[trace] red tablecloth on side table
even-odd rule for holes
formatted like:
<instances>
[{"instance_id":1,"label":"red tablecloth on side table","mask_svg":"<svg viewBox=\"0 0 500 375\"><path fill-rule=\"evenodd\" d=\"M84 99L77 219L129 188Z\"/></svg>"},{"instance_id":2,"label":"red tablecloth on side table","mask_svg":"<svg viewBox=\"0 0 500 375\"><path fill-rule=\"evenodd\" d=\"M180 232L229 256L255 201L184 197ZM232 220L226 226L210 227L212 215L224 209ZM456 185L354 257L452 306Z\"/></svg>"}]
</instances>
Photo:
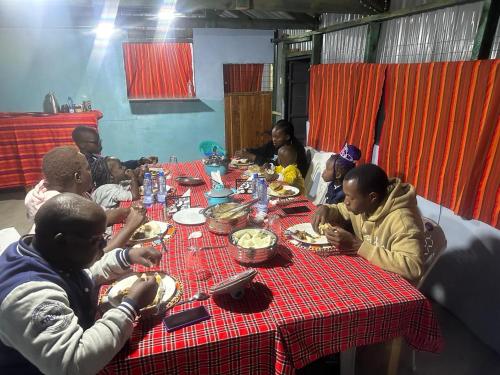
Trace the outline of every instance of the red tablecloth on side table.
<instances>
[{"instance_id":1,"label":"red tablecloth on side table","mask_svg":"<svg viewBox=\"0 0 500 375\"><path fill-rule=\"evenodd\" d=\"M5 188L31 186L36 184L41 178L41 162L45 153L54 147L64 145L74 145L70 134L77 125L84 125L97 128L98 120L102 117L102 113L98 111L89 112L52 114L38 113L22 113L0 112L0 189Z\"/></svg>"},{"instance_id":2,"label":"red tablecloth on side table","mask_svg":"<svg viewBox=\"0 0 500 375\"><path fill-rule=\"evenodd\" d=\"M125 374L157 373L200 374L271 374L291 373L318 358L356 346L380 342L402 336L418 350L439 351L442 345L442 338L429 301L407 281L398 276L379 269L360 257L334 255L324 259L306 249L294 246L280 233L280 254L266 264L255 266L259 273L241 301L236 301L226 296L175 307L173 313L202 304L206 306L212 316L210 320L170 333L165 332L160 319L152 319L139 322L129 343L103 372ZM227 237L212 234L203 226L181 226L176 224L177 232L167 243L168 250L157 269L169 273L183 281L186 298L198 291L206 291L212 285L246 268L233 261L227 250ZM198 246L225 246L221 248L205 250L206 259L214 276L207 281L196 281L186 272L185 259L186 248L194 243ZM203 177L208 184L191 188L192 204L206 206L203 193L209 189L208 179L200 162L182 164L173 172ZM291 216L282 219L282 228L310 220L310 216ZM161 206L155 204L148 213L152 218L162 219ZM234 170L223 178L231 187L240 173ZM193 231L202 231L203 237L198 240L187 240L188 235ZM177 187L179 193L183 194L187 187ZM241 195L235 197L245 199L249 197ZM314 205L306 203L313 211Z\"/></svg>"}]
</instances>

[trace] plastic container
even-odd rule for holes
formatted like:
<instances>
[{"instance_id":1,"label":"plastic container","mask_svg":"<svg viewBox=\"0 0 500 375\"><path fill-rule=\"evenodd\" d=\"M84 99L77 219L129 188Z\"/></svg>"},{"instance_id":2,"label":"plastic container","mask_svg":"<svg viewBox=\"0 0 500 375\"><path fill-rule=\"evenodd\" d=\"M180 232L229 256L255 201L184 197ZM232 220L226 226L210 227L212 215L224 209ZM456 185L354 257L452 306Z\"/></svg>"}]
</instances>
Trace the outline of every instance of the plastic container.
<instances>
[{"instance_id":1,"label":"plastic container","mask_svg":"<svg viewBox=\"0 0 500 375\"><path fill-rule=\"evenodd\" d=\"M253 199L258 198L258 195L257 188L259 176L258 173L254 173L252 176L252 197Z\"/></svg>"},{"instance_id":2,"label":"plastic container","mask_svg":"<svg viewBox=\"0 0 500 375\"><path fill-rule=\"evenodd\" d=\"M145 207L149 207L153 204L154 200L153 194L152 183L151 173L147 171L144 175L143 186L144 190L144 194L143 201Z\"/></svg>"},{"instance_id":3,"label":"plastic container","mask_svg":"<svg viewBox=\"0 0 500 375\"><path fill-rule=\"evenodd\" d=\"M259 180L258 178L257 188L257 192L259 200L255 205L256 209L256 217L263 220L266 216L268 211L268 203L267 184L265 180L265 179L260 178Z\"/></svg>"},{"instance_id":4,"label":"plastic container","mask_svg":"<svg viewBox=\"0 0 500 375\"><path fill-rule=\"evenodd\" d=\"M160 203L164 204L165 202L167 193L166 188L166 183L165 176L163 171L159 171L157 179L158 183L157 202Z\"/></svg>"}]
</instances>

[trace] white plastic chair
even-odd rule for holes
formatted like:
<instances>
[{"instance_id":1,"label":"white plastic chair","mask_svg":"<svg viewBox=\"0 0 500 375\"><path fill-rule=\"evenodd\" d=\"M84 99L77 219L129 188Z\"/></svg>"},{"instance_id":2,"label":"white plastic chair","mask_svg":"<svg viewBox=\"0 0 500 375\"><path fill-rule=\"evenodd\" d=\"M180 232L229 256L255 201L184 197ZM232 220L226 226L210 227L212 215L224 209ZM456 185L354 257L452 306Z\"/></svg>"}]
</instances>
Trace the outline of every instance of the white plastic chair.
<instances>
[{"instance_id":1,"label":"white plastic chair","mask_svg":"<svg viewBox=\"0 0 500 375\"><path fill-rule=\"evenodd\" d=\"M307 173L305 177L305 189L306 191L305 196L316 205L324 203L326 194L328 187L328 183L324 182L321 176L326 167L326 163L333 153L327 152L317 151L309 147L307 148L311 155L311 162Z\"/></svg>"},{"instance_id":2,"label":"white plastic chair","mask_svg":"<svg viewBox=\"0 0 500 375\"><path fill-rule=\"evenodd\" d=\"M1 229L0 232L0 256L8 246L14 242L18 241L20 237L20 235L17 230L13 227L8 227L10 228Z\"/></svg>"},{"instance_id":3,"label":"white plastic chair","mask_svg":"<svg viewBox=\"0 0 500 375\"><path fill-rule=\"evenodd\" d=\"M426 217L422 217L424 225L424 263L424 271L416 286L419 291L428 275L436 263L439 257L446 247L447 241L443 230L436 222ZM391 347L391 351L389 359L388 372L387 370L388 375L396 375L399 365L400 356L402 345L402 338L400 337L394 339ZM416 353L415 349L412 349L412 371L416 372Z\"/></svg>"}]
</instances>

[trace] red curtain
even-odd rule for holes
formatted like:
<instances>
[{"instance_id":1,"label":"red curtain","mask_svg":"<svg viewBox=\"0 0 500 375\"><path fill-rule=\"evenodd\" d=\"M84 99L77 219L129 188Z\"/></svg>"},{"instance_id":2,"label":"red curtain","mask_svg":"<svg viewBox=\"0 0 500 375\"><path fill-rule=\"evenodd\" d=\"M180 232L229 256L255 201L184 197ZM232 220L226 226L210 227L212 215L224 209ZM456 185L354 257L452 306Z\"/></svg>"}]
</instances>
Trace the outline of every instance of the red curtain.
<instances>
[{"instance_id":1,"label":"red curtain","mask_svg":"<svg viewBox=\"0 0 500 375\"><path fill-rule=\"evenodd\" d=\"M190 43L123 43L124 62L127 84L128 99L167 98L187 98L195 96L193 80L192 55L192 47Z\"/></svg>"},{"instance_id":2,"label":"red curtain","mask_svg":"<svg viewBox=\"0 0 500 375\"><path fill-rule=\"evenodd\" d=\"M498 150L500 99L498 64L500 60L483 60L479 61L391 65L387 67L385 90L385 116L380 140L379 163L390 175L397 175L416 186L418 194L432 201L450 208L459 215L468 218L478 218L498 228L499 196L499 159Z\"/></svg>"},{"instance_id":3,"label":"red curtain","mask_svg":"<svg viewBox=\"0 0 500 375\"><path fill-rule=\"evenodd\" d=\"M340 151L345 142L356 145L362 152L361 162L370 162L373 148L376 118L381 99L385 75L385 65L353 63L355 64L327 64L313 65L310 72L309 116L310 126L307 144L319 150L336 152Z\"/></svg>"},{"instance_id":4,"label":"red curtain","mask_svg":"<svg viewBox=\"0 0 500 375\"><path fill-rule=\"evenodd\" d=\"M262 91L261 88L264 64L224 64L223 67L224 89L224 93L257 92Z\"/></svg>"}]
</instances>

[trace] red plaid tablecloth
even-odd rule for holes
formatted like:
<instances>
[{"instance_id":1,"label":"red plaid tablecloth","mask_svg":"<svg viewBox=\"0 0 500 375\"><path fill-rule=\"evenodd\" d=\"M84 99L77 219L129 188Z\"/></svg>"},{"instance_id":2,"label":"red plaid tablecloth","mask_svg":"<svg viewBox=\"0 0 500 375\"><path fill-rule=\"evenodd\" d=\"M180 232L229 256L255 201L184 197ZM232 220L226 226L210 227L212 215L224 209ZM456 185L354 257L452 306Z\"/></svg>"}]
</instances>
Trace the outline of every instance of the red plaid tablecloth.
<instances>
[{"instance_id":1,"label":"red plaid tablecloth","mask_svg":"<svg viewBox=\"0 0 500 375\"><path fill-rule=\"evenodd\" d=\"M441 334L429 302L424 296L404 279L375 267L360 257L340 256L320 257L308 250L291 245L281 234L279 254L268 263L255 267L259 273L241 301L234 301L228 296L176 307L173 313L201 304L205 305L213 317L209 320L169 334L164 330L160 319L139 322L129 343L102 373L177 373L250 374L290 373L321 357L356 346L380 342L402 336L415 348L428 351L440 351L442 344ZM167 244L168 250L157 269L171 274L183 281L185 298L245 269L232 259L225 248L204 250L213 275L207 282L196 281L187 273L184 258L187 246L214 246L227 244L227 237L211 234L203 225L190 227L176 225L177 231ZM185 174L203 177L208 184L191 188L192 205L207 205L203 193L211 187L200 162L180 164L177 169L169 165L175 176ZM282 228L310 220L308 215L282 218ZM232 171L223 177L227 185L234 186L234 181L240 175L239 171ZM161 220L161 206L155 204L148 214ZM196 230L202 231L203 237L197 240L187 240L188 234ZM177 186L177 192L182 194L187 188Z\"/></svg>"},{"instance_id":2,"label":"red plaid tablecloth","mask_svg":"<svg viewBox=\"0 0 500 375\"><path fill-rule=\"evenodd\" d=\"M41 180L41 164L44 154L54 147L64 145L73 145L71 134L74 128L80 124L97 128L98 119L102 118L102 113L98 111L57 114L33 113L22 113L0 112L0 188L6 188L30 186L34 185Z\"/></svg>"}]
</instances>

